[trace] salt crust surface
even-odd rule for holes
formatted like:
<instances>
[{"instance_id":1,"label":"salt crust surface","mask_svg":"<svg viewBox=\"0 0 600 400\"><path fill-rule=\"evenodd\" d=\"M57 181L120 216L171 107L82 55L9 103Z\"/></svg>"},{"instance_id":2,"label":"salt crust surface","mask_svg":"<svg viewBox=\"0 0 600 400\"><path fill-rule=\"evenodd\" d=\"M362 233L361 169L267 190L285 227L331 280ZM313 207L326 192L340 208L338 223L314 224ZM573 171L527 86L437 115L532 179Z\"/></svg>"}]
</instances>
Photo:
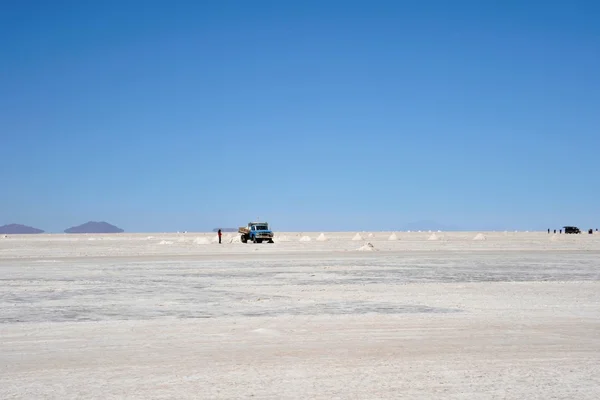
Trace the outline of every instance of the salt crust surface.
<instances>
[{"instance_id":1,"label":"salt crust surface","mask_svg":"<svg viewBox=\"0 0 600 400\"><path fill-rule=\"evenodd\" d=\"M177 399L333 399L369 398L520 399L600 399L600 237L596 235L550 235L532 232L437 232L438 240L430 241L431 232L394 232L398 240L388 240L392 232L363 233L359 242L352 240L356 232L324 232L327 241L316 240L320 233L277 233L273 244L241 244L234 234L220 244L211 242L215 234L61 235L8 236L0 242L0 398L73 399L86 398ZM358 251L369 243L378 251ZM300 243L301 236L309 236L314 240ZM472 240L479 233L485 236L485 240Z\"/></svg>"}]
</instances>

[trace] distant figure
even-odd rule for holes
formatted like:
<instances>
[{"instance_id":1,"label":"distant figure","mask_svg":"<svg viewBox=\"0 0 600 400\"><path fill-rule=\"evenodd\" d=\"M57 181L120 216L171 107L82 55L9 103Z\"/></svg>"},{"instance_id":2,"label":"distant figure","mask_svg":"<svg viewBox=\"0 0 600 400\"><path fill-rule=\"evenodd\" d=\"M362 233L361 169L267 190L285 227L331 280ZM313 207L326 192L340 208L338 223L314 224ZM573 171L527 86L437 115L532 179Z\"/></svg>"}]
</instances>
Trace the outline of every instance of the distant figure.
<instances>
[{"instance_id":1,"label":"distant figure","mask_svg":"<svg viewBox=\"0 0 600 400\"><path fill-rule=\"evenodd\" d=\"M221 242L222 232L220 228L218 231L218 243L221 244Z\"/></svg>"},{"instance_id":2,"label":"distant figure","mask_svg":"<svg viewBox=\"0 0 600 400\"><path fill-rule=\"evenodd\" d=\"M588 233L591 234L593 234L593 229L589 229Z\"/></svg>"},{"instance_id":3,"label":"distant figure","mask_svg":"<svg viewBox=\"0 0 600 400\"><path fill-rule=\"evenodd\" d=\"M562 229L561 230L560 228L559 233L562 234Z\"/></svg>"},{"instance_id":4,"label":"distant figure","mask_svg":"<svg viewBox=\"0 0 600 400\"><path fill-rule=\"evenodd\" d=\"M548 228L548 234L550 234L550 228Z\"/></svg>"}]
</instances>

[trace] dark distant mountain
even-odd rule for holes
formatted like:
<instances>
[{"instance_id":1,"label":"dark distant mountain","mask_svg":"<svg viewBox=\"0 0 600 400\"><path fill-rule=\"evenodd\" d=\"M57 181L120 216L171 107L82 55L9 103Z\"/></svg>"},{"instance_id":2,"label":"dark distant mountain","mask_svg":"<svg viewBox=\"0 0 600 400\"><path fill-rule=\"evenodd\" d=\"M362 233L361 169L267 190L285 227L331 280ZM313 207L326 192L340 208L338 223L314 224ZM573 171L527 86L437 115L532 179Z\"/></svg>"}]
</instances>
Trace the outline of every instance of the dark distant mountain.
<instances>
[{"instance_id":1,"label":"dark distant mountain","mask_svg":"<svg viewBox=\"0 0 600 400\"><path fill-rule=\"evenodd\" d=\"M222 232L236 232L239 230L236 228L216 228L212 230L214 231L212 232L218 232L219 229L221 229Z\"/></svg>"},{"instance_id":2,"label":"dark distant mountain","mask_svg":"<svg viewBox=\"0 0 600 400\"><path fill-rule=\"evenodd\" d=\"M7 224L9 225L0 226L0 234L34 234L43 233L44 231L39 229L23 225L17 224Z\"/></svg>"},{"instance_id":3,"label":"dark distant mountain","mask_svg":"<svg viewBox=\"0 0 600 400\"><path fill-rule=\"evenodd\" d=\"M125 231L117 227L106 222L99 222L91 221L81 225L69 228L64 231L66 233L121 233Z\"/></svg>"}]
</instances>

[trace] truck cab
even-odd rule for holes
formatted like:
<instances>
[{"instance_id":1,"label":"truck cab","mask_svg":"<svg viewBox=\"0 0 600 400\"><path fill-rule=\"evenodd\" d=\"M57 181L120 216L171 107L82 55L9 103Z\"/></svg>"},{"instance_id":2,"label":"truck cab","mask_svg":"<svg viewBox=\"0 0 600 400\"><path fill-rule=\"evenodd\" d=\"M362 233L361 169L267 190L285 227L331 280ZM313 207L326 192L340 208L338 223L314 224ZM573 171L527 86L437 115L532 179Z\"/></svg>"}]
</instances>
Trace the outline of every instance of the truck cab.
<instances>
[{"instance_id":1,"label":"truck cab","mask_svg":"<svg viewBox=\"0 0 600 400\"><path fill-rule=\"evenodd\" d=\"M251 240L254 243L261 243L266 240L269 243L274 243L273 238L274 234L269 228L269 224L266 222L249 222L246 227L240 227L238 232L241 234L241 240L244 244Z\"/></svg>"}]
</instances>

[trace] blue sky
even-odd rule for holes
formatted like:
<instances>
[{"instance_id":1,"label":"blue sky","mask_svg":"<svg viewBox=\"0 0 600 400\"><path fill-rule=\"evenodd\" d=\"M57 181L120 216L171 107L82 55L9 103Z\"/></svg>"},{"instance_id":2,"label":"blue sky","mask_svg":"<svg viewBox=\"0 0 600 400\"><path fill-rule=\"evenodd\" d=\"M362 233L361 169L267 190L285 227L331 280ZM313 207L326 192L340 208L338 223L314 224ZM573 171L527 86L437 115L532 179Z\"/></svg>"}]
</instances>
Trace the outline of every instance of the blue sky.
<instances>
[{"instance_id":1,"label":"blue sky","mask_svg":"<svg viewBox=\"0 0 600 400\"><path fill-rule=\"evenodd\" d=\"M130 231L210 230L215 227L237 227L258 216L280 230L359 230L400 229L413 221L430 220L464 229L542 229L576 223L583 228L600 227L600 23L600 5L591 1L269 1L58 1L0 2L0 146L3 164L0 173L0 223L22 223L53 232L91 220L104 220Z\"/></svg>"}]
</instances>

